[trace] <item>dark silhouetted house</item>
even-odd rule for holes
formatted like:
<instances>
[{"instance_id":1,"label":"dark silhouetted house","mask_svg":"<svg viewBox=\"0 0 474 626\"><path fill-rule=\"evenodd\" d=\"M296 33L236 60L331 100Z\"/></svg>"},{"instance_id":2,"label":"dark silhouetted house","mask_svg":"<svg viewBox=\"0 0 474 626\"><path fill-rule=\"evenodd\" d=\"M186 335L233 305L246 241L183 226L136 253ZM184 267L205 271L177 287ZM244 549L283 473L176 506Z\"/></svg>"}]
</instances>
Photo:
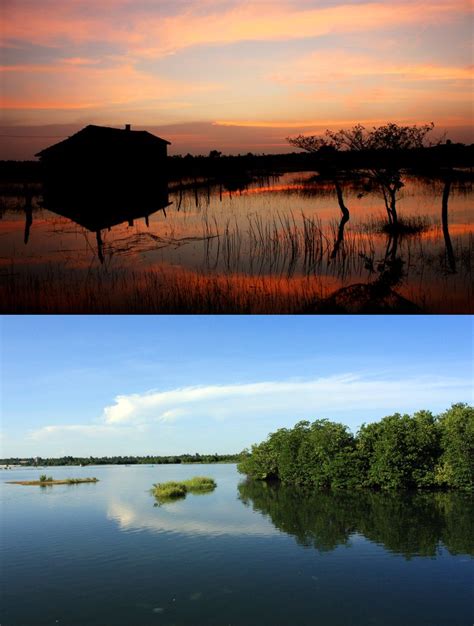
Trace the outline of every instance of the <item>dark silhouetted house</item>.
<instances>
[{"instance_id":1,"label":"dark silhouetted house","mask_svg":"<svg viewBox=\"0 0 474 626\"><path fill-rule=\"evenodd\" d=\"M120 129L89 125L70 137L43 150L35 155L39 158L47 174L65 175L70 178L76 174L83 176L97 178L106 175L110 176L118 180L122 177L139 177L164 173L169 142L146 131L139 131L131 130L131 126L127 124L124 129Z\"/></svg>"}]
</instances>

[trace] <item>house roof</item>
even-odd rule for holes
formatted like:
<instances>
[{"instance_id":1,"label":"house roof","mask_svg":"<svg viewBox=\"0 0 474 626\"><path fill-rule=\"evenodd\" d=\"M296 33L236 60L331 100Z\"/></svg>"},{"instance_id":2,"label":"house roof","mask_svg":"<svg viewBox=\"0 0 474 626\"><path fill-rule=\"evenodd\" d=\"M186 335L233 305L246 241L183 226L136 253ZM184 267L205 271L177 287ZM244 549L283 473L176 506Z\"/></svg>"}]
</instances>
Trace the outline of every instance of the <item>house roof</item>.
<instances>
[{"instance_id":1,"label":"house roof","mask_svg":"<svg viewBox=\"0 0 474 626\"><path fill-rule=\"evenodd\" d=\"M89 148L103 146L117 150L125 149L126 150L140 148L144 149L171 143L146 131L139 131L127 129L120 129L93 125L89 125L84 128L73 135L64 140L46 148L34 155L40 157L53 155L74 150L81 151Z\"/></svg>"}]
</instances>

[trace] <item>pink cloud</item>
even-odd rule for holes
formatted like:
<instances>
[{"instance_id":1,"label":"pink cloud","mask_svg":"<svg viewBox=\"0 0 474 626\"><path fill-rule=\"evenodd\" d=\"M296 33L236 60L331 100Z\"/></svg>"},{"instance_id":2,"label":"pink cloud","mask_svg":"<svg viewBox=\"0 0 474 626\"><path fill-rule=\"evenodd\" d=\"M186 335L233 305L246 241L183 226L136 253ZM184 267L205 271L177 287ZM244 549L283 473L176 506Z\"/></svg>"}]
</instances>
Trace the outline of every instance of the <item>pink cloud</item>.
<instances>
[{"instance_id":1,"label":"pink cloud","mask_svg":"<svg viewBox=\"0 0 474 626\"><path fill-rule=\"evenodd\" d=\"M138 108L155 107L162 101L174 99L173 107L180 108L176 98L185 94L215 91L220 86L209 82L199 82L193 83L161 78L138 70L131 64L123 64L108 68L86 65L80 62L69 63L64 61L49 65L36 65L32 64L8 67L3 80L4 89L1 104L4 109L78 109L121 105L134 106ZM180 105L186 107L186 102Z\"/></svg>"},{"instance_id":2,"label":"pink cloud","mask_svg":"<svg viewBox=\"0 0 474 626\"><path fill-rule=\"evenodd\" d=\"M140 56L160 56L192 45L225 44L248 40L290 40L336 33L361 32L418 24L443 23L469 13L469 5L462 0L443 0L436 2L409 2L405 0L394 2L371 2L315 8L306 4L297 9L291 4L277 3L268 10L262 11L261 3L245 3L217 11L214 3L207 3L207 12L203 10L203 3L195 0L185 4L185 10L177 15L164 16L155 11L130 7L128 11L121 10L114 18L114 8L128 6L119 0L99 3L102 11L98 14L87 10L83 2L15 3L5 10L4 38L8 40L21 40L55 46L63 40L80 42L96 40L121 43L129 52L133 51Z\"/></svg>"}]
</instances>

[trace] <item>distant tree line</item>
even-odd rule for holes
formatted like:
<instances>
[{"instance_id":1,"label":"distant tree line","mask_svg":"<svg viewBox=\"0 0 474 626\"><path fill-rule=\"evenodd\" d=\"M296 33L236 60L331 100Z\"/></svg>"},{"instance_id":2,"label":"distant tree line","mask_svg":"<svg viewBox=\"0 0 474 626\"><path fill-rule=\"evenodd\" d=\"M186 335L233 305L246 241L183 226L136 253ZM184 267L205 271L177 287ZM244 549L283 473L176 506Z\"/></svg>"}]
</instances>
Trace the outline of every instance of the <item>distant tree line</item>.
<instances>
[{"instance_id":1,"label":"distant tree line","mask_svg":"<svg viewBox=\"0 0 474 626\"><path fill-rule=\"evenodd\" d=\"M368 488L376 490L447 489L474 490L474 408L465 404L456 404L438 417L425 409L412 415L396 413L373 423L364 424L354 436L345 425L323 419L312 422L302 420L291 429L281 429L269 435L265 441L252 447L238 464L239 471L253 479L273 481L319 489L345 489Z\"/></svg>"},{"instance_id":2,"label":"distant tree line","mask_svg":"<svg viewBox=\"0 0 474 626\"><path fill-rule=\"evenodd\" d=\"M99 465L109 465L113 464L122 465L151 464L169 464L192 463L236 463L240 458L240 454L202 454L196 453L190 454L163 456L156 456L152 455L144 456L116 456L96 457L92 456L86 457L65 456L56 458L51 458L33 457L27 458L13 457L0 459L0 463L4 465L17 465L21 464L33 466L56 466Z\"/></svg>"},{"instance_id":3,"label":"distant tree line","mask_svg":"<svg viewBox=\"0 0 474 626\"><path fill-rule=\"evenodd\" d=\"M208 178L224 184L231 178L240 178L250 174L265 175L290 171L317 170L324 174L329 165L340 170L350 170L380 166L381 160L393 157L393 150L366 145L344 149L337 142L328 146L305 144L301 137L295 137L290 141L294 146L307 152L297 152L282 154L259 154L223 155L217 150L211 150L208 155L177 155L167 157L166 173L170 180L178 180L183 177L198 178ZM413 149L402 147L396 151L398 165L421 174L429 174L438 173L440 167L472 167L474 160L474 145L447 142L433 146L423 146ZM0 182L41 182L43 175L42 164L38 161L0 161ZM332 152L326 148L335 148Z\"/></svg>"}]
</instances>

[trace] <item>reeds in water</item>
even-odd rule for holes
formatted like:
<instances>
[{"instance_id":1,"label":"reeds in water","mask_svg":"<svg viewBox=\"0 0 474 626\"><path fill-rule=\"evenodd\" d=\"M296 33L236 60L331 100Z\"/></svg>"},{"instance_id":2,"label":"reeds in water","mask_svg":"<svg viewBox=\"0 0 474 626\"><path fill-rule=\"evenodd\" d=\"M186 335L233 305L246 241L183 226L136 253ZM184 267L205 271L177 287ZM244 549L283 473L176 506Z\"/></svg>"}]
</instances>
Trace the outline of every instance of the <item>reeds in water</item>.
<instances>
[{"instance_id":1,"label":"reeds in water","mask_svg":"<svg viewBox=\"0 0 474 626\"><path fill-rule=\"evenodd\" d=\"M158 483L154 485L151 491L154 496L157 500L158 504L186 497L186 493L201 494L213 491L217 485L214 479L209 477L197 476L187 480L178 482L176 481L169 481L165 483Z\"/></svg>"}]
</instances>

